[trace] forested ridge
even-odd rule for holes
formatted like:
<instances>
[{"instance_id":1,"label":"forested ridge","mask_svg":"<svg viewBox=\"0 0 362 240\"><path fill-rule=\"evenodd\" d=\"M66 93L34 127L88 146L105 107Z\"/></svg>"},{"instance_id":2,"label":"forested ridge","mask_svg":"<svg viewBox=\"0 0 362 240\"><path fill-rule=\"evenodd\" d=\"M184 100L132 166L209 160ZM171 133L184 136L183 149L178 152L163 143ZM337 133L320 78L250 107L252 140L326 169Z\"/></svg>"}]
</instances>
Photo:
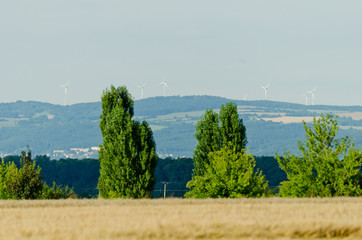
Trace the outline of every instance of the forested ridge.
<instances>
[{"instance_id":1,"label":"forested ridge","mask_svg":"<svg viewBox=\"0 0 362 240\"><path fill-rule=\"evenodd\" d=\"M291 103L267 101L250 101L232 100L224 98L211 96L175 96L171 97L156 97L135 101L135 120L146 120L151 126L157 146L157 152L164 154L173 154L174 157L181 156L191 157L196 143L194 136L194 126L206 109L219 109L221 105L231 101L238 106L239 113L247 129L248 146L253 154L257 156L273 156L275 152L281 153L286 150L297 152L296 144L298 139L304 139L304 132L302 123L292 123L288 124L262 120L266 118L274 118L284 116L294 117L317 116L322 112L347 113L362 112L362 106L309 106ZM42 155L47 154L51 155L53 150L76 148L87 148L99 145L102 141L99 126L101 107L100 102L75 104L70 106L55 105L47 103L18 101L14 103L0 103L0 153L18 155L26 145L30 146L34 154ZM342 136L351 136L357 147L362 147L362 136L361 132L362 120L354 119L350 117L339 117L339 123L342 127L339 133Z\"/></svg>"}]
</instances>

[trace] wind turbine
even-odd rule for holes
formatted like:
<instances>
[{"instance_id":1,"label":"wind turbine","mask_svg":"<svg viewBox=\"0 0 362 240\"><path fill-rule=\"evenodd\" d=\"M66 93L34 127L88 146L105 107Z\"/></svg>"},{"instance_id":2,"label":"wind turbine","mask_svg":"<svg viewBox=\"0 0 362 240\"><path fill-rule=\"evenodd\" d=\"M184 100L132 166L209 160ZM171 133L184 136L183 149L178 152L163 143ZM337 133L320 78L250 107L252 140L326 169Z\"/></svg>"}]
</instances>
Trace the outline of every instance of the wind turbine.
<instances>
[{"instance_id":1,"label":"wind turbine","mask_svg":"<svg viewBox=\"0 0 362 240\"><path fill-rule=\"evenodd\" d=\"M141 90L141 99L145 98L144 97L144 87L148 84L146 83L142 84L144 85L137 85L137 88L138 86Z\"/></svg>"},{"instance_id":2,"label":"wind turbine","mask_svg":"<svg viewBox=\"0 0 362 240\"><path fill-rule=\"evenodd\" d=\"M247 94L245 94L243 98L244 102L246 100L247 96Z\"/></svg>"},{"instance_id":3,"label":"wind turbine","mask_svg":"<svg viewBox=\"0 0 362 240\"><path fill-rule=\"evenodd\" d=\"M70 81L64 85L60 85L60 87L63 87L65 91L65 95L64 106L68 105L67 104L67 100L68 86L70 83Z\"/></svg>"},{"instance_id":4,"label":"wind turbine","mask_svg":"<svg viewBox=\"0 0 362 240\"><path fill-rule=\"evenodd\" d=\"M307 92L311 94L312 98L311 106L312 105L314 105L315 94L317 87L316 87L312 90Z\"/></svg>"},{"instance_id":5,"label":"wind turbine","mask_svg":"<svg viewBox=\"0 0 362 240\"><path fill-rule=\"evenodd\" d=\"M265 86L259 86L264 89L265 96L265 100L267 100L267 91L269 87L270 84L269 83Z\"/></svg>"},{"instance_id":6,"label":"wind turbine","mask_svg":"<svg viewBox=\"0 0 362 240\"><path fill-rule=\"evenodd\" d=\"M163 86L164 92L164 98L166 95L166 88L168 88L168 86L166 82L167 81L163 81L159 84Z\"/></svg>"},{"instance_id":7,"label":"wind turbine","mask_svg":"<svg viewBox=\"0 0 362 240\"><path fill-rule=\"evenodd\" d=\"M308 105L308 92L307 90L306 94L302 95L303 96L306 98L306 102L305 105Z\"/></svg>"}]
</instances>

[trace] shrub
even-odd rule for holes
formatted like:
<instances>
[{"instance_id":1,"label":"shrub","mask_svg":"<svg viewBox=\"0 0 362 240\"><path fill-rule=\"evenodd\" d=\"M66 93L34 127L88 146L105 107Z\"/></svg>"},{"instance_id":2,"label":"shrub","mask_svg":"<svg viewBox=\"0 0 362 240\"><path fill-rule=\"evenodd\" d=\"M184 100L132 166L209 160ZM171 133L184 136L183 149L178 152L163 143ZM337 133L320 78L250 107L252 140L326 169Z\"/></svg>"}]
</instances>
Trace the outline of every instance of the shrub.
<instances>
[{"instance_id":1,"label":"shrub","mask_svg":"<svg viewBox=\"0 0 362 240\"><path fill-rule=\"evenodd\" d=\"M3 159L0 165L0 199L53 199L68 198L71 196L75 196L72 190L69 190L68 187L63 188L53 183L53 187L49 187L42 181L41 174L41 168L35 164L37 163L31 160L31 152L28 147L28 155L23 150L20 162L21 166L19 169L14 162L5 163Z\"/></svg>"}]
</instances>

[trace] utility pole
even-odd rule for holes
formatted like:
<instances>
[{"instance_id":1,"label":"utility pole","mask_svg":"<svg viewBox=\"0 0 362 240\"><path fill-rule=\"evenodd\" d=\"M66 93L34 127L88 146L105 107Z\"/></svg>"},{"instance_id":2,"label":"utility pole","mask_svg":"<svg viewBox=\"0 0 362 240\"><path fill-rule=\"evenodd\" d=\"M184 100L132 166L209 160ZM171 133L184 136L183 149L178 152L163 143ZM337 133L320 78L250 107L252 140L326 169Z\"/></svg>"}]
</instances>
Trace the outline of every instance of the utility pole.
<instances>
[{"instance_id":1,"label":"utility pole","mask_svg":"<svg viewBox=\"0 0 362 240\"><path fill-rule=\"evenodd\" d=\"M164 200L166 197L167 189L167 185L171 182L161 182L164 186Z\"/></svg>"}]
</instances>

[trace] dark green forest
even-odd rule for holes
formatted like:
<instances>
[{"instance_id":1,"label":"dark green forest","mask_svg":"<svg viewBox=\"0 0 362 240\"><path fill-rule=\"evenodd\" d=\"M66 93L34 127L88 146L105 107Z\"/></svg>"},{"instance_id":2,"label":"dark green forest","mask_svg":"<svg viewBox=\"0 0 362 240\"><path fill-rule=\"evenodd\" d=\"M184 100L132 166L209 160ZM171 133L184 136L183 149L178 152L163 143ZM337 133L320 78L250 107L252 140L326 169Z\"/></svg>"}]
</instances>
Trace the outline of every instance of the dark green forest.
<instances>
[{"instance_id":1,"label":"dark green forest","mask_svg":"<svg viewBox=\"0 0 362 240\"><path fill-rule=\"evenodd\" d=\"M43 180L50 186L54 181L59 185L66 186L73 188L74 192L81 198L91 198L98 197L97 185L99 176L99 161L96 159L68 159L52 160L46 156L36 156L34 159L37 165L41 167L41 172ZM179 159L168 158L164 159L158 159L158 163L155 172L156 182L152 196L155 198L163 197L163 193L164 186L162 182L168 182L167 187L167 197L183 197L187 190L186 184L191 178L193 167L193 162L191 158L177 158ZM286 175L279 167L276 159L272 157L256 157L256 168L259 168L265 175L270 187L274 189L278 186L280 182L286 180ZM8 156L4 158L5 163L13 161L20 168L20 156Z\"/></svg>"}]
</instances>

